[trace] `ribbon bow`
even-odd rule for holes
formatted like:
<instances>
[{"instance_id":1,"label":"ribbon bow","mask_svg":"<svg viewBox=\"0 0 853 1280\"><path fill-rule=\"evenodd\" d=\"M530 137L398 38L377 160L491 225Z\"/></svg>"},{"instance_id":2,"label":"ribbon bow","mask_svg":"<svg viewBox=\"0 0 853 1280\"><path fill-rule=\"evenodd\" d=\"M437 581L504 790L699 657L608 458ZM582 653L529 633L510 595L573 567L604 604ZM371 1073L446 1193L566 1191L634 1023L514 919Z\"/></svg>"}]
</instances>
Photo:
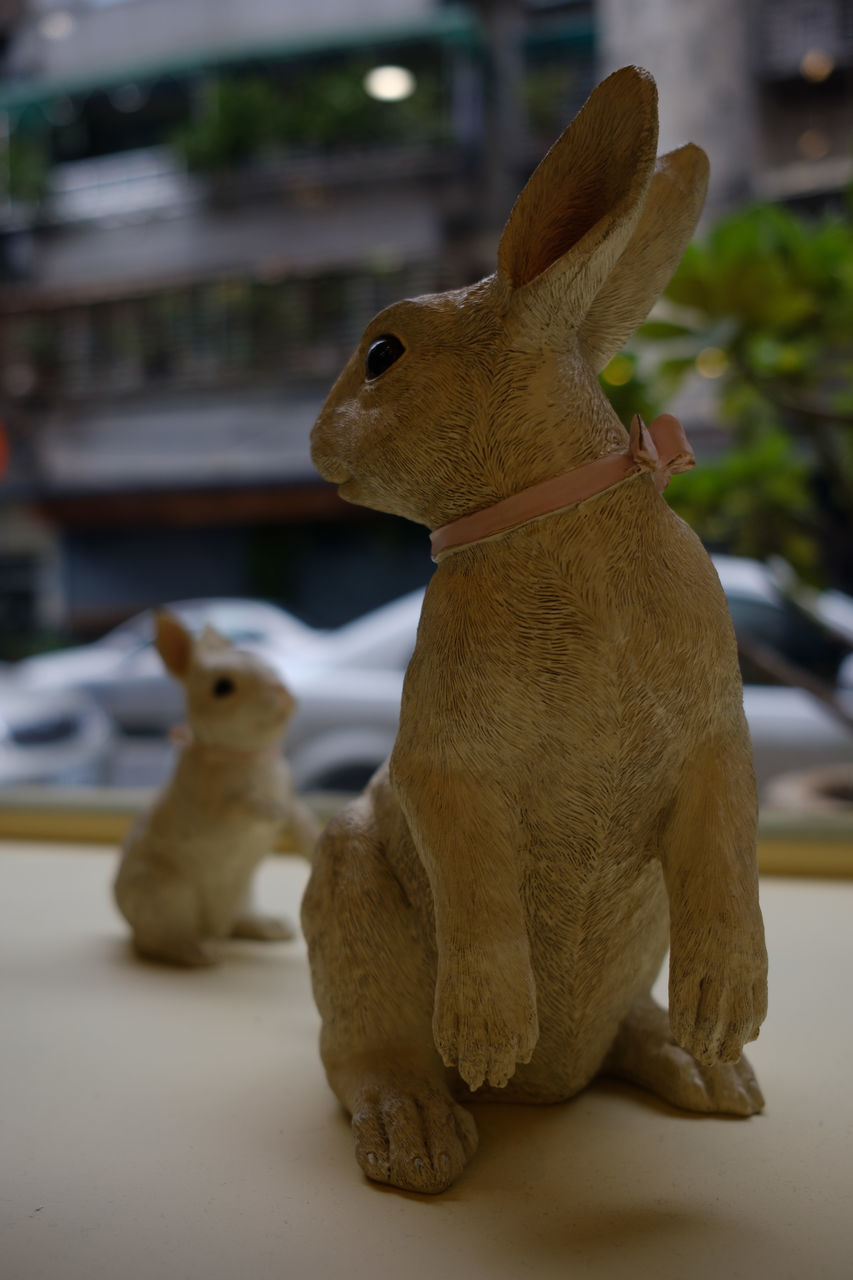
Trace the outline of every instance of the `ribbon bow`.
<instances>
[{"instance_id":1,"label":"ribbon bow","mask_svg":"<svg viewBox=\"0 0 853 1280\"><path fill-rule=\"evenodd\" d=\"M437 562L445 556L473 544L493 538L538 518L583 502L643 471L651 471L657 491L663 493L672 474L690 469L696 461L680 422L671 414L658 415L647 429L638 413L632 420L627 450L603 456L570 471L524 489L493 505L462 517L433 531L431 535L432 558Z\"/></svg>"},{"instance_id":2,"label":"ribbon bow","mask_svg":"<svg viewBox=\"0 0 853 1280\"><path fill-rule=\"evenodd\" d=\"M635 414L631 422L627 455L637 468L652 472L657 490L662 493L666 489L671 475L687 471L695 465L695 456L679 420L670 414L659 415L647 428L639 414Z\"/></svg>"}]
</instances>

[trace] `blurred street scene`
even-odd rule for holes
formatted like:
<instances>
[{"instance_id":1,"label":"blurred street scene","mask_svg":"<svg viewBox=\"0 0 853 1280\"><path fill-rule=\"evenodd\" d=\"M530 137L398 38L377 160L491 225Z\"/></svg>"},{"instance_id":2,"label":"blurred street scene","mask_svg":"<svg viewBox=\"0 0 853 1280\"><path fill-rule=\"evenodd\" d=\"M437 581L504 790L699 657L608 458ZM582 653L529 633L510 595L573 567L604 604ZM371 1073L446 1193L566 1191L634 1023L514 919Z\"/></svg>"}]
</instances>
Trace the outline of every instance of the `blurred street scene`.
<instances>
[{"instance_id":1,"label":"blurred street scene","mask_svg":"<svg viewBox=\"0 0 853 1280\"><path fill-rule=\"evenodd\" d=\"M767 741L820 739L803 763L853 762L850 725L853 561L853 0L313 0L0 0L0 531L0 660L9 663L61 646L87 644L166 600L266 601L322 637L424 585L431 569L425 530L346 504L312 471L307 435L327 392L371 316L393 300L468 283L492 269L497 238L517 190L603 74L627 62L649 67L661 92L661 151L691 138L709 151L713 179L700 235L652 319L601 377L621 417L673 408L682 415L701 467L671 486L671 500L716 554L754 561L746 597L777 610L771 634L741 609L745 676L777 718ZM358 782L392 735L406 653L388 661L378 722L337 728L371 747L320 761L305 785ZM158 780L164 768L164 723L129 730L112 719L128 764L119 781ZM66 732L74 711L39 705L31 722ZM93 674L66 682L104 708ZM800 698L798 712L765 695L781 689ZM94 713L79 709L79 733Z\"/></svg>"}]
</instances>

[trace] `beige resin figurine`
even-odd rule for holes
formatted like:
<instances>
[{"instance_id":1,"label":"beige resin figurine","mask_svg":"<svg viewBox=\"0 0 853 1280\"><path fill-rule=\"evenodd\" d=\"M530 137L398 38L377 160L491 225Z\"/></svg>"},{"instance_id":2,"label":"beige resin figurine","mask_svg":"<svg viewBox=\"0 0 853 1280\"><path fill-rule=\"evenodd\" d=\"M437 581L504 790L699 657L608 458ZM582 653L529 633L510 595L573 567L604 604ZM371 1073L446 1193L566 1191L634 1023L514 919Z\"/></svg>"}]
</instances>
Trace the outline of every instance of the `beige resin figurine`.
<instances>
[{"instance_id":1,"label":"beige resin figurine","mask_svg":"<svg viewBox=\"0 0 853 1280\"><path fill-rule=\"evenodd\" d=\"M641 70L627 67L605 80L539 167L516 203L500 242L497 273L470 288L392 305L373 321L322 410L312 437L314 461L346 498L429 525L438 567L427 589L414 654L406 675L400 729L390 763L326 829L302 907L316 999L322 1016L322 1055L333 1090L352 1116L357 1159L369 1178L411 1190L438 1193L452 1182L477 1146L466 1098L545 1103L568 1099L601 1073L624 1077L689 1110L750 1115L764 1104L741 1047L756 1036L766 1008L766 962L755 859L756 798L733 631L719 582L701 543L660 497L668 471L689 465L690 456L674 418L625 434L595 376L644 318L679 260L701 209L707 174L706 156L691 144L656 160L657 113L655 83ZM649 995L670 941L669 1016Z\"/></svg>"},{"instance_id":2,"label":"beige resin figurine","mask_svg":"<svg viewBox=\"0 0 853 1280\"><path fill-rule=\"evenodd\" d=\"M252 913L248 906L250 879L259 861L271 852L278 836L284 834L309 858L320 831L311 814L295 796L280 744L296 704L275 673L257 658L236 648L210 627L196 640L172 614L160 611L156 621L156 646L169 672L186 686L189 732L173 776L150 810L135 823L126 841L115 885L116 902L131 926L136 950L146 957L186 966L213 964L218 958L217 941L229 937L276 941L293 936L286 922Z\"/></svg>"}]
</instances>

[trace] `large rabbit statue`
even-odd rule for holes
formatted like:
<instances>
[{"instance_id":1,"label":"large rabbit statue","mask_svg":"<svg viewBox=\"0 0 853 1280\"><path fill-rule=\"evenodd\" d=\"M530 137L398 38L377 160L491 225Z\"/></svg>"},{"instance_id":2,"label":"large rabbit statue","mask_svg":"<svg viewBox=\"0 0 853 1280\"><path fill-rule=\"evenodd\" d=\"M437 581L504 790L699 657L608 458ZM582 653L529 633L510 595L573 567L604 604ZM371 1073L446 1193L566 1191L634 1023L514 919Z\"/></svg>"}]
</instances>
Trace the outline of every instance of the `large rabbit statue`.
<instances>
[{"instance_id":1,"label":"large rabbit statue","mask_svg":"<svg viewBox=\"0 0 853 1280\"><path fill-rule=\"evenodd\" d=\"M465 1098L544 1103L571 1098L601 1072L629 1079L682 1109L749 1115L764 1103L741 1048L757 1035L766 1009L766 956L757 887L755 783L733 632L720 584L703 546L660 496L668 467L686 463L675 420L664 420L658 446L638 422L629 442L595 376L645 317L680 259L701 210L707 178L706 156L691 144L657 159L657 96L649 74L625 67L602 83L529 180L502 233L496 274L465 289L398 303L376 317L329 396L312 433L313 459L345 498L428 525L438 566L427 589L414 654L406 675L399 733L389 764L330 825L321 841L302 909L315 995L322 1019L321 1052L331 1086L352 1117L357 1160L369 1178L409 1190L439 1193L456 1178L476 1147L476 1128ZM670 943L669 1015L649 994Z\"/></svg>"}]
</instances>

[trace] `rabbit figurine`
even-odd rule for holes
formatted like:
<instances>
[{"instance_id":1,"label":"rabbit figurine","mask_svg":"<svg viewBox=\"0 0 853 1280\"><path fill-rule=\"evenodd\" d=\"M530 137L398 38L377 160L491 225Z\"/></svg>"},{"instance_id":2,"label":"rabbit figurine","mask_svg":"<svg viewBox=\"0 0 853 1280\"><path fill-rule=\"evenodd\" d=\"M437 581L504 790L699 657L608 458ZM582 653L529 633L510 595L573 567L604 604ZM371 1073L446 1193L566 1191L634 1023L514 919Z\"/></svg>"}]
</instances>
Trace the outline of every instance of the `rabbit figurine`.
<instances>
[{"instance_id":1,"label":"rabbit figurine","mask_svg":"<svg viewBox=\"0 0 853 1280\"><path fill-rule=\"evenodd\" d=\"M277 941L293 936L286 922L254 914L247 905L251 874L283 832L303 855L310 858L320 830L309 810L296 798L280 746L296 703L274 672L253 655L238 649L209 626L196 639L173 614L161 609L156 616L156 646L168 671L185 685L189 730L172 778L149 810L134 824L126 840L114 888L117 905L132 928L135 947L142 956L185 966L210 965L219 959L218 940L230 937Z\"/></svg>"},{"instance_id":2,"label":"rabbit figurine","mask_svg":"<svg viewBox=\"0 0 853 1280\"><path fill-rule=\"evenodd\" d=\"M660 497L667 463L638 423L630 441L598 384L597 374L649 312L689 241L704 199L708 161L692 144L657 158L657 95L650 75L630 66L604 80L534 173L514 206L499 244L496 274L465 289L399 302L376 317L332 390L311 434L314 464L345 498L428 525L439 562L424 599L415 650L406 674L399 732L389 763L328 827L319 845L302 908L315 996L322 1020L321 1052L331 1086L352 1118L357 1160L369 1178L413 1191L440 1192L458 1176L478 1141L466 1098L548 1103L571 1098L601 1072L634 1081L679 1108L749 1115L764 1102L741 1048L757 1035L766 1009L766 956L758 898L755 783L733 631L719 580L699 540ZM537 494L562 480L596 474L597 489L569 489L541 507ZM669 1015L649 993L670 944Z\"/></svg>"}]
</instances>

